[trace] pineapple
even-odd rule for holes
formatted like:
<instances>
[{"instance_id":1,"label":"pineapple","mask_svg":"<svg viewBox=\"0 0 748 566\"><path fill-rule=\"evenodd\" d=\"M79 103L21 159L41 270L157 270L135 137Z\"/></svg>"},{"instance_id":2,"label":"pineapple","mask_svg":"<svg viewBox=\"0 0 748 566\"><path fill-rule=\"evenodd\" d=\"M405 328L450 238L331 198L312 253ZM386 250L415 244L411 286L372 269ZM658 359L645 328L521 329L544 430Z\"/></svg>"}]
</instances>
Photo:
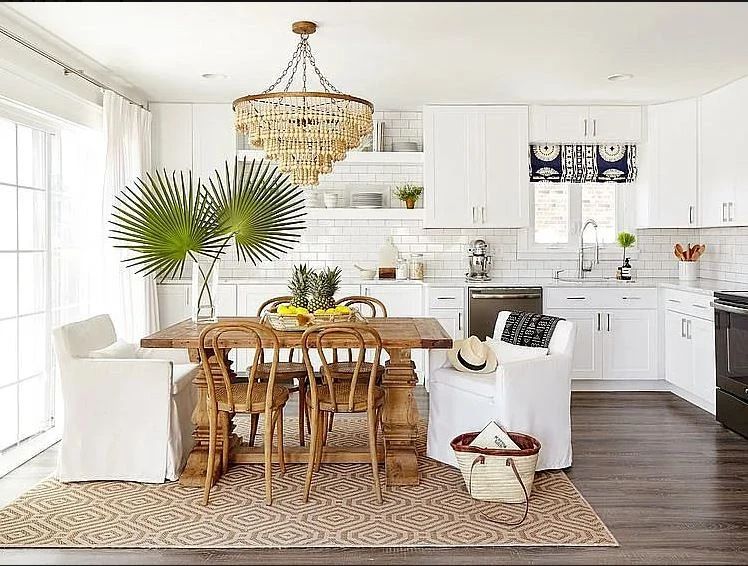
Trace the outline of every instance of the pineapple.
<instances>
[{"instance_id":1,"label":"pineapple","mask_svg":"<svg viewBox=\"0 0 748 566\"><path fill-rule=\"evenodd\" d=\"M308 309L312 312L322 309L334 308L335 304L334 295L338 290L341 280L342 271L339 267L331 268L328 267L313 276L311 288L312 296L308 303Z\"/></svg>"},{"instance_id":2,"label":"pineapple","mask_svg":"<svg viewBox=\"0 0 748 566\"><path fill-rule=\"evenodd\" d=\"M308 308L308 297L311 290L311 284L315 274L314 270L306 264L302 264L293 267L292 275L288 285L289 290L292 295L291 306L298 307Z\"/></svg>"}]
</instances>

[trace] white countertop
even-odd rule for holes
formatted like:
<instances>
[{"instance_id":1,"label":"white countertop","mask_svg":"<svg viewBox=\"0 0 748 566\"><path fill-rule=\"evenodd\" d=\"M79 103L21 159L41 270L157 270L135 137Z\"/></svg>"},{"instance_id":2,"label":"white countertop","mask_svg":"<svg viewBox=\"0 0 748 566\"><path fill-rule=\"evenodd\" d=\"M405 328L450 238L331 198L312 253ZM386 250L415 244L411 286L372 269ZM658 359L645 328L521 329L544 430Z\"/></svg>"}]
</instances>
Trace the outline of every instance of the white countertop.
<instances>
[{"instance_id":1,"label":"white countertop","mask_svg":"<svg viewBox=\"0 0 748 566\"><path fill-rule=\"evenodd\" d=\"M468 282L463 278L427 278L423 281L413 280L389 280L350 278L344 278L342 283L349 285L365 285L369 284L386 285L422 285L436 287L539 287L547 288L560 287L602 287L617 288L621 287L668 288L700 293L711 296L715 291L745 290L748 285L732 282L708 279L699 279L692 281L681 281L676 278L642 278L632 281L619 281L614 279L579 281L557 280L550 278L496 278L486 282ZM223 278L220 282L228 284L287 284L287 278ZM190 284L190 280L169 280L163 284Z\"/></svg>"}]
</instances>

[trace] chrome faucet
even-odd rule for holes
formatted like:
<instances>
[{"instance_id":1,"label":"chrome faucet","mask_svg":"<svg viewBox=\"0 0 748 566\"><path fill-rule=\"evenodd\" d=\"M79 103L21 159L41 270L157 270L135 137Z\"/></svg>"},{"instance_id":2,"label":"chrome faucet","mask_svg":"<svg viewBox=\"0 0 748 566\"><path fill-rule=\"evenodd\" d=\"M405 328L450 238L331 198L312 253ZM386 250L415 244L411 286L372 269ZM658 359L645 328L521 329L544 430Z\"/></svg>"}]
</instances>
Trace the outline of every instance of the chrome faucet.
<instances>
[{"instance_id":1,"label":"chrome faucet","mask_svg":"<svg viewBox=\"0 0 748 566\"><path fill-rule=\"evenodd\" d=\"M580 232L579 243L578 272L578 278L583 279L586 272L591 272L594 264L599 264L599 248L598 225L594 219L587 219ZM586 228L591 225L595 228L595 257L594 262L590 261L588 265L585 265L584 250L585 250L584 239L584 235Z\"/></svg>"}]
</instances>

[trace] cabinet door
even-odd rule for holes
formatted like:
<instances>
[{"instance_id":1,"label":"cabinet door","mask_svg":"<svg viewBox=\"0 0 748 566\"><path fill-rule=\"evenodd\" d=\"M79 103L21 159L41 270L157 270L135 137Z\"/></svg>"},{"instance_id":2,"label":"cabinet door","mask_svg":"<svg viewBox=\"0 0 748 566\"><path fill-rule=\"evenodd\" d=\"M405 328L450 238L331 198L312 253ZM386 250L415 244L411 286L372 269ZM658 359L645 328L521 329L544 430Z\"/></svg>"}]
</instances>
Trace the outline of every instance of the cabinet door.
<instances>
[{"instance_id":1,"label":"cabinet door","mask_svg":"<svg viewBox=\"0 0 748 566\"><path fill-rule=\"evenodd\" d=\"M236 290L237 286L233 284L219 284L218 295L217 315L220 317L226 317L237 316L237 299Z\"/></svg>"},{"instance_id":2,"label":"cabinet door","mask_svg":"<svg viewBox=\"0 0 748 566\"><path fill-rule=\"evenodd\" d=\"M528 227L529 216L528 205L529 181L528 176L528 109L524 106L506 106L486 109L479 127L481 150L483 154L483 177L485 189L485 204L480 204L480 226L484 228Z\"/></svg>"},{"instance_id":3,"label":"cabinet door","mask_svg":"<svg viewBox=\"0 0 748 566\"><path fill-rule=\"evenodd\" d=\"M651 228L692 227L698 223L698 196L697 192L698 178L697 164L698 156L697 133L698 128L697 101L692 99L672 103L649 106L648 111L648 138L646 160L649 175L645 175L636 191L638 197L647 199L647 203L642 203L643 215L638 226Z\"/></svg>"},{"instance_id":4,"label":"cabinet door","mask_svg":"<svg viewBox=\"0 0 748 566\"><path fill-rule=\"evenodd\" d=\"M462 309L431 309L428 314L429 317L434 318L439 322L453 340L459 340L464 338L464 317Z\"/></svg>"},{"instance_id":5,"label":"cabinet door","mask_svg":"<svg viewBox=\"0 0 748 566\"><path fill-rule=\"evenodd\" d=\"M361 286L357 285L348 284L344 284L339 287L338 291L335 295L335 299L338 300L348 296L362 295Z\"/></svg>"},{"instance_id":6,"label":"cabinet door","mask_svg":"<svg viewBox=\"0 0 748 566\"><path fill-rule=\"evenodd\" d=\"M675 311L667 310L665 314L665 327L664 331L665 349L665 377L667 381L687 391L693 391L693 370L691 346L686 337L686 331L687 317Z\"/></svg>"},{"instance_id":7,"label":"cabinet door","mask_svg":"<svg viewBox=\"0 0 748 566\"><path fill-rule=\"evenodd\" d=\"M616 142L637 142L641 140L641 107L637 106L589 106L588 128L589 138L593 143Z\"/></svg>"},{"instance_id":8,"label":"cabinet door","mask_svg":"<svg viewBox=\"0 0 748 566\"><path fill-rule=\"evenodd\" d=\"M700 197L701 225L706 226L720 226L729 222L729 203L735 201L735 184L741 162L739 151L740 136L735 123L736 115L740 114L740 108L745 102L738 97L739 90L732 84L705 95L700 98Z\"/></svg>"},{"instance_id":9,"label":"cabinet door","mask_svg":"<svg viewBox=\"0 0 748 566\"><path fill-rule=\"evenodd\" d=\"M236 151L236 137L234 127L234 114L230 104L192 104L192 159L193 175L198 176L205 181L218 169L223 176L225 161L229 160L229 166L232 167Z\"/></svg>"},{"instance_id":10,"label":"cabinet door","mask_svg":"<svg viewBox=\"0 0 748 566\"><path fill-rule=\"evenodd\" d=\"M547 142L554 143L580 141L588 141L591 131L588 121L588 106L550 106L535 106L531 107L530 140L534 143L542 143Z\"/></svg>"},{"instance_id":11,"label":"cabinet door","mask_svg":"<svg viewBox=\"0 0 748 566\"><path fill-rule=\"evenodd\" d=\"M192 144L192 134L193 130L192 121L192 104L162 103L152 103L150 107L152 118L151 138L152 148L152 164L154 169L181 170L191 170L193 153Z\"/></svg>"},{"instance_id":12,"label":"cabinet door","mask_svg":"<svg viewBox=\"0 0 748 566\"><path fill-rule=\"evenodd\" d=\"M604 375L605 379L658 379L657 365L658 352L657 347L658 340L657 331L657 310L647 310L628 309L605 311L602 323L604 340L603 357Z\"/></svg>"},{"instance_id":13,"label":"cabinet door","mask_svg":"<svg viewBox=\"0 0 748 566\"><path fill-rule=\"evenodd\" d=\"M166 328L190 317L190 286L182 284L166 284L157 286L159 319L160 329Z\"/></svg>"},{"instance_id":14,"label":"cabinet door","mask_svg":"<svg viewBox=\"0 0 748 566\"><path fill-rule=\"evenodd\" d=\"M602 335L601 326L602 314L597 311L578 309L548 309L547 314L563 318L573 323L576 328L576 336L574 354L572 365L572 379L599 379L603 378L602 367L603 360L602 349Z\"/></svg>"},{"instance_id":15,"label":"cabinet door","mask_svg":"<svg viewBox=\"0 0 748 566\"><path fill-rule=\"evenodd\" d=\"M689 321L690 326L688 333L692 354L693 388L693 393L706 401L713 407L716 402L715 395L716 383L715 350L714 322L707 320L692 317Z\"/></svg>"},{"instance_id":16,"label":"cabinet door","mask_svg":"<svg viewBox=\"0 0 748 566\"><path fill-rule=\"evenodd\" d=\"M472 227L476 219L476 204L470 201L471 166L471 161L476 158L470 154L470 133L471 113L460 108L438 107L425 107L423 112L424 128L424 151L425 155L424 170L424 205L426 214L424 225L431 228Z\"/></svg>"}]
</instances>

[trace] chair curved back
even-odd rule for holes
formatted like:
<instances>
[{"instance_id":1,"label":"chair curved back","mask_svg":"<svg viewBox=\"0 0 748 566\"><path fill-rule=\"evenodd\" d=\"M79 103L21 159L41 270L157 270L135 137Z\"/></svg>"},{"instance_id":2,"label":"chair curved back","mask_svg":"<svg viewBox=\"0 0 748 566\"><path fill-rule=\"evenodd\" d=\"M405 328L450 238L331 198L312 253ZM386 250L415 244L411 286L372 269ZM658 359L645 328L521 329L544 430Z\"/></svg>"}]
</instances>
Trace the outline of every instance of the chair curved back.
<instances>
[{"instance_id":1,"label":"chair curved back","mask_svg":"<svg viewBox=\"0 0 748 566\"><path fill-rule=\"evenodd\" d=\"M87 357L90 351L107 347L116 342L117 338L111 318L106 314L102 314L87 319L67 324L59 327L53 331L56 352L61 361L73 358Z\"/></svg>"},{"instance_id":2,"label":"chair curved back","mask_svg":"<svg viewBox=\"0 0 748 566\"><path fill-rule=\"evenodd\" d=\"M383 302L373 297L358 295L351 295L338 300L336 304L350 307L362 305L368 307L369 316L361 311L361 315L366 318L375 318L379 317L384 318L388 317L387 309Z\"/></svg>"},{"instance_id":3,"label":"chair curved back","mask_svg":"<svg viewBox=\"0 0 748 566\"><path fill-rule=\"evenodd\" d=\"M216 391L220 388L226 391L227 402L232 408L238 403L244 402L247 406L251 405L253 388L259 384L256 375L264 350L262 346L264 341L265 347L273 350L272 364L267 380L267 392L272 392L275 381L277 367L279 359L280 345L277 334L270 328L257 322L228 320L214 323L205 327L200 334L198 347L200 358L208 388L208 399L215 407L217 403ZM255 354L250 368L246 399L234 400L231 385L231 373L227 355L228 346L222 346L221 343L229 339L255 343ZM214 375L211 366L211 359L218 363L221 374L219 378ZM271 394L268 394L266 400L266 411L270 411Z\"/></svg>"},{"instance_id":4,"label":"chair curved back","mask_svg":"<svg viewBox=\"0 0 748 566\"><path fill-rule=\"evenodd\" d=\"M261 318L266 312L276 312L277 308L282 304L291 302L294 296L279 296L267 300L261 304L257 311L257 317Z\"/></svg>"},{"instance_id":5,"label":"chair curved back","mask_svg":"<svg viewBox=\"0 0 748 566\"><path fill-rule=\"evenodd\" d=\"M302 350L309 377L312 405L316 405L318 398L318 387L326 387L334 410L337 411L339 403L346 406L348 412L353 411L354 406L356 386L364 381L367 385L367 393L368 405L371 406L374 400L374 390L377 378L377 369L380 362L382 347L381 337L375 329L365 324L341 323L313 327L305 331L301 339ZM350 384L348 399L339 399L334 385L336 377L330 367L329 351L335 351L339 347L357 349L358 353L353 372L345 378ZM313 365L309 353L311 348L316 351L321 363L322 382L318 384L315 378ZM374 351L373 362L367 376L362 369L367 350Z\"/></svg>"}]
</instances>

